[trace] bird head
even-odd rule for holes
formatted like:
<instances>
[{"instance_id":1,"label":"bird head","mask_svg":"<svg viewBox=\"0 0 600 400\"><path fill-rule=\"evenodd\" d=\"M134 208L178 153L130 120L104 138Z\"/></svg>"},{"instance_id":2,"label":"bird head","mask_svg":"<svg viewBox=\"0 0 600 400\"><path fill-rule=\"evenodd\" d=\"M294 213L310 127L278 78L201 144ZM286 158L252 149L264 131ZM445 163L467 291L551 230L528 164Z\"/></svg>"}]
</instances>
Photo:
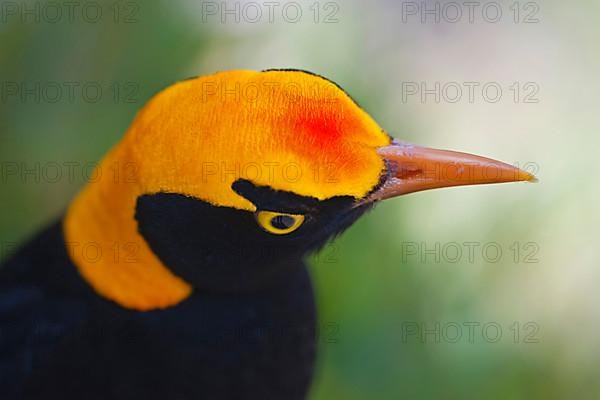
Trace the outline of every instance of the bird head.
<instances>
[{"instance_id":1,"label":"bird head","mask_svg":"<svg viewBox=\"0 0 600 400\"><path fill-rule=\"evenodd\" d=\"M504 163L463 153L430 149L394 140L336 84L320 76L297 70L231 71L179 82L155 95L140 112L123 138L101 162L95 179L90 181L69 207L64 220L64 232L71 259L85 280L101 295L127 308L146 310L169 307L187 298L194 290L223 291L253 290L277 283L298 266L302 256L323 246L329 239L347 228L378 201L422 190L461 185L534 180L533 176Z\"/></svg>"}]
</instances>

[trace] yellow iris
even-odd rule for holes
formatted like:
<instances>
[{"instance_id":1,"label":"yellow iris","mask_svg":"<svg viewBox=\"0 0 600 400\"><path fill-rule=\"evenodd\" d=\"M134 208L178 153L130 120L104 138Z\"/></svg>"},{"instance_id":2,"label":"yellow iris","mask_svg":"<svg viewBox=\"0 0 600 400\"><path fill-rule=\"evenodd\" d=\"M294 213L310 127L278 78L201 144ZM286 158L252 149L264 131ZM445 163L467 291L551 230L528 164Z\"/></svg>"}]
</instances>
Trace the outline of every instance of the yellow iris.
<instances>
[{"instance_id":1,"label":"yellow iris","mask_svg":"<svg viewBox=\"0 0 600 400\"><path fill-rule=\"evenodd\" d=\"M302 224L305 216L297 214L292 214L269 211L260 211L255 215L260 226L269 233L280 235L288 234L298 229Z\"/></svg>"}]
</instances>

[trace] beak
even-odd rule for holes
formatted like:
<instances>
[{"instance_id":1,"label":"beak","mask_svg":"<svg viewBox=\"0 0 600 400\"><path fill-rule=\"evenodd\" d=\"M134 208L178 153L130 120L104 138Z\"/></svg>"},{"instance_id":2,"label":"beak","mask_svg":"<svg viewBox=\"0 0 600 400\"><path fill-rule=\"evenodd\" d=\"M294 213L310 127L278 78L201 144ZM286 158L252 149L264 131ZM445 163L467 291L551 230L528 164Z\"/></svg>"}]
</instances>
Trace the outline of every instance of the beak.
<instances>
[{"instance_id":1,"label":"beak","mask_svg":"<svg viewBox=\"0 0 600 400\"><path fill-rule=\"evenodd\" d=\"M499 183L521 181L538 182L534 176L509 164L479 156L465 153L421 147L408 143L394 141L389 145L378 149L378 154L384 158L387 168L387 177L384 184L360 203L373 202L410 193L432 189L456 186Z\"/></svg>"}]
</instances>

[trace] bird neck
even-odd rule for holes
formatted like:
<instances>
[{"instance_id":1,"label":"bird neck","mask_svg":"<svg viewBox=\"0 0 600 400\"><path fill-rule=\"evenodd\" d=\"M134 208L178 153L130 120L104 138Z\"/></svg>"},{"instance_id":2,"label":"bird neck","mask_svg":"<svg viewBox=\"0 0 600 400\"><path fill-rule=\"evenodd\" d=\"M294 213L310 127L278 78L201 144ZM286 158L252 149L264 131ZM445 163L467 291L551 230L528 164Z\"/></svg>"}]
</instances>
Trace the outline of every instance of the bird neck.
<instances>
[{"instance_id":1,"label":"bird neck","mask_svg":"<svg viewBox=\"0 0 600 400\"><path fill-rule=\"evenodd\" d=\"M96 179L90 181L69 206L64 221L64 234L69 256L81 275L98 294L115 302L124 307L142 311L165 308L178 304L192 293L191 286L171 272L152 251L138 231L135 215L136 199L146 190L138 176L136 159L127 146L117 146L100 162Z\"/></svg>"}]
</instances>

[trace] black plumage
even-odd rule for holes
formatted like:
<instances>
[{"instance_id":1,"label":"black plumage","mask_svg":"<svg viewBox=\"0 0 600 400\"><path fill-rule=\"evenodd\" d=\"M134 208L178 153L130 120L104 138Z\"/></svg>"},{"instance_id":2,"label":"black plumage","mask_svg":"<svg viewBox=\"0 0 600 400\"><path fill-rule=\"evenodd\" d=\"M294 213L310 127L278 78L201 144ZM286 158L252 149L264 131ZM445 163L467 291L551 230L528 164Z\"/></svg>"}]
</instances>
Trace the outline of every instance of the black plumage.
<instances>
[{"instance_id":1,"label":"black plumage","mask_svg":"<svg viewBox=\"0 0 600 400\"><path fill-rule=\"evenodd\" d=\"M232 187L261 208L305 213L308 219L300 229L281 238L260 230L252 212L214 206L195 198L165 193L140 196L135 213L140 231L158 257L170 268L197 288L190 298L171 308L144 312L129 310L99 296L83 281L68 256L59 221L24 247L0 269L0 395L2 399L22 398L35 399L303 399L309 389L315 360L316 336L316 313L309 273L302 259L307 253L320 247L332 236L352 224L368 207L354 208L351 197L338 197L323 201L256 186L247 181L237 181Z\"/></svg>"}]
</instances>

